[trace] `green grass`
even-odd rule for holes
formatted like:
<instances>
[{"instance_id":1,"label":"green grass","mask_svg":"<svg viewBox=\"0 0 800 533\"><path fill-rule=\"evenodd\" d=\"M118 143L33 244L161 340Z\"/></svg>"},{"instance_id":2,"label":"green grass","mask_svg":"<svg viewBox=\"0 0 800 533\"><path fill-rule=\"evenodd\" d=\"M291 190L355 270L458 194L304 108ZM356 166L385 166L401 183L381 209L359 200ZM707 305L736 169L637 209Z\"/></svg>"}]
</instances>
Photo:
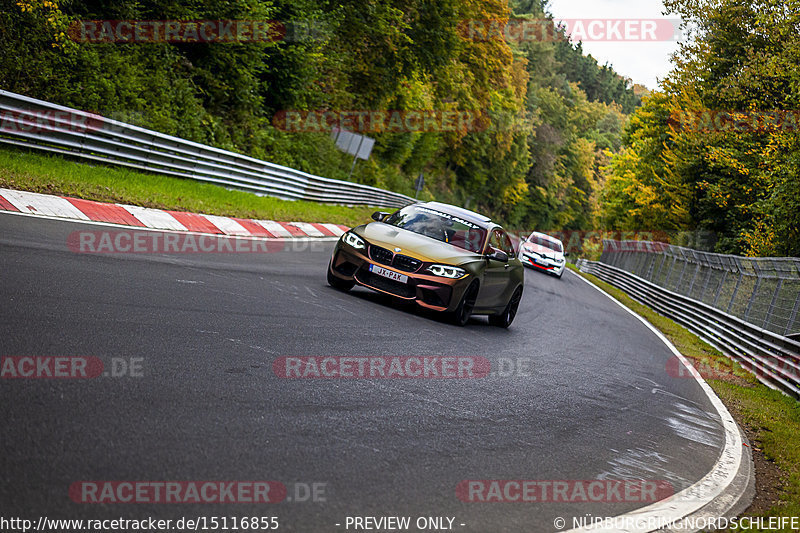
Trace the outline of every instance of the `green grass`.
<instances>
[{"instance_id":1,"label":"green grass","mask_svg":"<svg viewBox=\"0 0 800 533\"><path fill-rule=\"evenodd\" d=\"M325 222L354 226L369 221L373 208L335 206L302 201L287 201L274 198L257 196L246 192L229 190L222 187L190 180L140 172L123 168L75 162L60 156L43 154L0 147L0 187L75 197L91 200L122 203L164 209L228 216L282 221Z\"/></svg>"},{"instance_id":2,"label":"green grass","mask_svg":"<svg viewBox=\"0 0 800 533\"><path fill-rule=\"evenodd\" d=\"M654 325L670 340L683 355L693 360L698 368L714 369L719 379L705 379L728 408L739 424L747 430L751 437L751 444L762 451L766 459L773 462L781 472L780 501L766 511L752 516L800 516L800 402L761 384L755 377L682 326L635 301L625 293L592 275L579 273ZM577 271L573 265L569 265L571 269Z\"/></svg>"}]
</instances>

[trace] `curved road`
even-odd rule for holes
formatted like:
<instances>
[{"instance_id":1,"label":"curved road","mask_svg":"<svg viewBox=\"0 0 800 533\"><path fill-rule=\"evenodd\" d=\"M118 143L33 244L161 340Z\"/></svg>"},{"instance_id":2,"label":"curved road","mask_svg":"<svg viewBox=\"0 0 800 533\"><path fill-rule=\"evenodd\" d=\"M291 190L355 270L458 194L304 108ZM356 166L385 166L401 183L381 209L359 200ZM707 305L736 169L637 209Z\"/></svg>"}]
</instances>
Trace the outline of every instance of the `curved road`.
<instances>
[{"instance_id":1,"label":"curved road","mask_svg":"<svg viewBox=\"0 0 800 533\"><path fill-rule=\"evenodd\" d=\"M358 288L347 295L327 287L324 273L332 243L318 243L303 250L264 254L186 255L80 255L67 250L70 232L103 228L0 213L0 356L96 356L103 360L140 358L141 375L80 380L0 379L0 505L7 516L82 518L213 516L277 516L285 531L345 531L346 516L449 516L456 531L555 531L554 517L610 516L641 507L644 503L466 503L455 497L460 480L495 479L560 480L622 479L668 481L677 492L701 478L717 460L724 436L717 415L695 380L673 378L664 370L671 353L647 327L569 272L560 280L528 270L520 312L509 331L490 327L484 318L474 318L466 328L457 328L410 308L398 309L380 295ZM324 501L285 501L275 504L76 504L69 499L69 484L83 480L277 480L289 487L289 496L314 482L324 484ZM496 366L522 363L529 371L463 380L405 379L367 380L279 379L271 368L278 356L356 356L409 355L484 356Z\"/></svg>"}]
</instances>

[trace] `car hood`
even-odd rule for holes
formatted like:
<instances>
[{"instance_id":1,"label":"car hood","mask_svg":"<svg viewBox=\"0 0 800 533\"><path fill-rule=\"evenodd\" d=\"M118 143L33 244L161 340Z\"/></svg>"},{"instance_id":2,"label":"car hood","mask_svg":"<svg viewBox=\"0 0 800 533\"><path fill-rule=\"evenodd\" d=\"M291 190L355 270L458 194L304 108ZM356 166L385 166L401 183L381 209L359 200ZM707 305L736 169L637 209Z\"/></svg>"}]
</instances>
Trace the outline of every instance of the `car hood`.
<instances>
[{"instance_id":1,"label":"car hood","mask_svg":"<svg viewBox=\"0 0 800 533\"><path fill-rule=\"evenodd\" d=\"M402 249L398 253L416 258L423 261L458 265L482 259L481 255L419 234L380 222L376 222L357 227L351 230L362 237L370 243L394 251L396 247Z\"/></svg>"},{"instance_id":2,"label":"car hood","mask_svg":"<svg viewBox=\"0 0 800 533\"><path fill-rule=\"evenodd\" d=\"M536 244L528 242L523 242L521 248L530 250L547 258L552 259L563 259L563 253L555 251L549 248Z\"/></svg>"}]
</instances>

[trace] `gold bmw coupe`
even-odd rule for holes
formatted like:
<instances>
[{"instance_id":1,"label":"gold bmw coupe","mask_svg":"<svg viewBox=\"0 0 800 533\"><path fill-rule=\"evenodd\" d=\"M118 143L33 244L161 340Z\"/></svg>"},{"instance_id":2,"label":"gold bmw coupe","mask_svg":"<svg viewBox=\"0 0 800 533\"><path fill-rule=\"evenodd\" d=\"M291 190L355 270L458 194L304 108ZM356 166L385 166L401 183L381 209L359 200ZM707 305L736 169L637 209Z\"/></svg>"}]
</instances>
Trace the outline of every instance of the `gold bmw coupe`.
<instances>
[{"instance_id":1,"label":"gold bmw coupe","mask_svg":"<svg viewBox=\"0 0 800 533\"><path fill-rule=\"evenodd\" d=\"M410 205L393 213L377 212L372 215L374 222L356 227L343 234L334 249L327 273L328 284L345 292L356 284L404 300L413 301L425 308L447 314L456 325L464 326L472 315L488 315L490 324L507 328L515 318L522 297L524 282L524 269L505 230L487 217L460 207L434 202Z\"/></svg>"}]
</instances>

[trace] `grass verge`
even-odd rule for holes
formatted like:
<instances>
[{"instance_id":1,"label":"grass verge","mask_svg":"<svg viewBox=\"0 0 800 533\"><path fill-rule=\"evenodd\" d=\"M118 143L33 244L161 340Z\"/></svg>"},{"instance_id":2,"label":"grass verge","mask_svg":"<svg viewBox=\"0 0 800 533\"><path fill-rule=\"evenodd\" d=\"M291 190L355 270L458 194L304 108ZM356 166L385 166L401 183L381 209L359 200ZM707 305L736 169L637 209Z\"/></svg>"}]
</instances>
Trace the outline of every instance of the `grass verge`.
<instances>
[{"instance_id":1,"label":"grass verge","mask_svg":"<svg viewBox=\"0 0 800 533\"><path fill-rule=\"evenodd\" d=\"M579 272L570 264L571 269L601 288L623 304L643 317L662 332L684 356L690 359L706 381L720 398L745 432L750 441L756 466L756 499L743 515L757 517L800 517L800 402L762 384L751 374L682 326L634 300L624 292L592 275ZM798 531L788 527L769 531Z\"/></svg>"},{"instance_id":2,"label":"grass verge","mask_svg":"<svg viewBox=\"0 0 800 533\"><path fill-rule=\"evenodd\" d=\"M229 190L219 186L185 179L140 172L124 168L75 162L64 157L19 150L0 147L0 187L81 198L91 200L129 204L155 208L245 218L265 219L281 221L325 222L355 226L369 221L374 208L336 206L303 201L289 201L268 197L262 197L246 192Z\"/></svg>"}]
</instances>

